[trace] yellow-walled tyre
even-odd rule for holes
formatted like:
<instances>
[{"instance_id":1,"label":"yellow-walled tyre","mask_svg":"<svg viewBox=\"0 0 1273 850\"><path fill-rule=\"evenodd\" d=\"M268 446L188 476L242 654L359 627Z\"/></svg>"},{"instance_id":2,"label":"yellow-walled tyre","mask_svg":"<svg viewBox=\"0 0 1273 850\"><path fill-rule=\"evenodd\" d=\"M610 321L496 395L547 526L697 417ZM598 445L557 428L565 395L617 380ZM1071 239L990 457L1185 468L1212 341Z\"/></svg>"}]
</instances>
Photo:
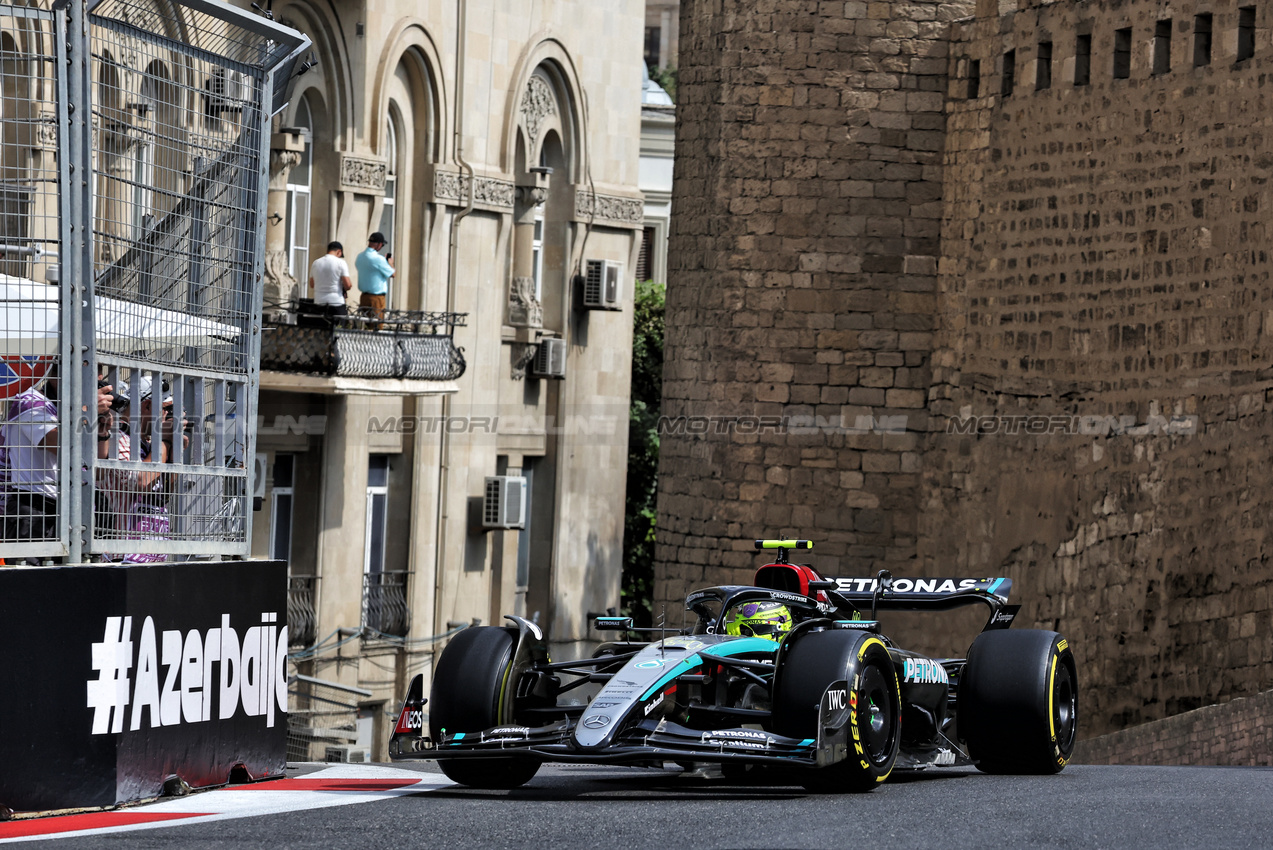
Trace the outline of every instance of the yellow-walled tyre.
<instances>
[{"instance_id":1,"label":"yellow-walled tyre","mask_svg":"<svg viewBox=\"0 0 1273 850\"><path fill-rule=\"evenodd\" d=\"M474 627L458 632L439 657L433 679L430 697L430 730L433 741L440 741L440 733L478 732L497 726L515 723L511 714L511 693L516 686L513 656L517 641L517 630L498 627ZM516 757L494 757L490 758L440 758L437 763L447 777L460 784L478 788L505 789L519 787L535 776L541 764L538 760Z\"/></svg>"},{"instance_id":2,"label":"yellow-walled tyre","mask_svg":"<svg viewBox=\"0 0 1273 850\"><path fill-rule=\"evenodd\" d=\"M901 703L897 672L883 642L873 634L856 631L830 629L796 636L795 642L784 652L774 679L772 730L787 737L817 738L818 707L828 686L842 680L849 684L847 698L850 708L850 750L847 758L830 766L803 771L800 778L806 789L821 793L863 792L873 790L891 774L900 743Z\"/></svg>"},{"instance_id":3,"label":"yellow-walled tyre","mask_svg":"<svg viewBox=\"0 0 1273 850\"><path fill-rule=\"evenodd\" d=\"M979 770L990 773L1027 774L1052 774L1062 771L1072 755L1077 737L1077 677L1074 656L1065 639L1055 632L1039 630L1004 630L981 633L972 645L958 687L957 728Z\"/></svg>"}]
</instances>

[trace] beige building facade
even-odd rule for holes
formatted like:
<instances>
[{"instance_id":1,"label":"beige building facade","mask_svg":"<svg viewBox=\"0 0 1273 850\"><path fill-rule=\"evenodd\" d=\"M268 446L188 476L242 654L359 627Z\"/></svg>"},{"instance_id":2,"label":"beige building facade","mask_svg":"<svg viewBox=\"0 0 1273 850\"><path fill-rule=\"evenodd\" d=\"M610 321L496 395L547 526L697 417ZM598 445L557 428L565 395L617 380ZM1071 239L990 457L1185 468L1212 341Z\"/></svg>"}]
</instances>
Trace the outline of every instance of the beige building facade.
<instances>
[{"instance_id":1,"label":"beige building facade","mask_svg":"<svg viewBox=\"0 0 1273 850\"><path fill-rule=\"evenodd\" d=\"M619 604L632 317L629 276L638 256L644 208L637 188L641 122L641 1L521 3L499 0L431 2L274 3L275 17L313 38L315 65L296 77L289 104L276 120L267 229L266 333L257 450L262 478L253 553L290 562L293 635L302 674L350 688L363 704L394 699L416 672L428 677L437 637L470 623L499 624L506 613L527 616L543 626L558 656L583 652L592 638L586 616ZM384 232L395 265L384 322L325 323L307 315L309 265L339 240L356 285L347 302L358 307L356 259L373 231ZM488 477L512 479L503 507L525 515L494 529ZM619 284L601 304L589 281L608 269Z\"/></svg>"}]
</instances>

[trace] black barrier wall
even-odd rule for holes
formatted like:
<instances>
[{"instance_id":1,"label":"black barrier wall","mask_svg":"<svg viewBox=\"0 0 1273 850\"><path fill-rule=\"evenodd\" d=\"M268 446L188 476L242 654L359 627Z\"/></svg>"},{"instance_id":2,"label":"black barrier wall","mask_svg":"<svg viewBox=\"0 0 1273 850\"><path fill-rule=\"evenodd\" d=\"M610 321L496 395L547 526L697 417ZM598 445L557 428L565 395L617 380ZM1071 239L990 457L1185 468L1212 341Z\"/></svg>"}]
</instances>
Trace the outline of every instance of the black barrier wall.
<instances>
[{"instance_id":1,"label":"black barrier wall","mask_svg":"<svg viewBox=\"0 0 1273 850\"><path fill-rule=\"evenodd\" d=\"M233 767L241 765L254 779L283 773L286 754L286 564L273 561L0 569L0 621L6 630L0 686L0 804L18 812L111 805L160 795L166 778L176 775L193 787L225 784Z\"/></svg>"}]
</instances>

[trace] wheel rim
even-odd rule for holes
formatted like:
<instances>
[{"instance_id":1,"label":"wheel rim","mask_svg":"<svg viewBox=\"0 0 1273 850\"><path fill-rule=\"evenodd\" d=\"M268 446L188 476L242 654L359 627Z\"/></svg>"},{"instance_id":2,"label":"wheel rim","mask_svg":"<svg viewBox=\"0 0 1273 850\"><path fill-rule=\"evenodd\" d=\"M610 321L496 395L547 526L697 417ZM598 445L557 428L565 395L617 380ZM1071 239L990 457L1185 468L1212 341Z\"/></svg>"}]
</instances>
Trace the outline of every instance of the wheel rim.
<instances>
[{"instance_id":1,"label":"wheel rim","mask_svg":"<svg viewBox=\"0 0 1273 850\"><path fill-rule=\"evenodd\" d=\"M1063 753L1068 753L1073 743L1076 730L1076 694L1071 671L1068 665L1059 661L1053 693L1053 721L1056 732L1056 743Z\"/></svg>"},{"instance_id":2,"label":"wheel rim","mask_svg":"<svg viewBox=\"0 0 1273 850\"><path fill-rule=\"evenodd\" d=\"M859 720L865 749L870 760L877 764L887 761L891 754L894 723L893 697L888 682L877 667L873 665L864 670L862 685L859 692L864 698L863 722Z\"/></svg>"}]
</instances>

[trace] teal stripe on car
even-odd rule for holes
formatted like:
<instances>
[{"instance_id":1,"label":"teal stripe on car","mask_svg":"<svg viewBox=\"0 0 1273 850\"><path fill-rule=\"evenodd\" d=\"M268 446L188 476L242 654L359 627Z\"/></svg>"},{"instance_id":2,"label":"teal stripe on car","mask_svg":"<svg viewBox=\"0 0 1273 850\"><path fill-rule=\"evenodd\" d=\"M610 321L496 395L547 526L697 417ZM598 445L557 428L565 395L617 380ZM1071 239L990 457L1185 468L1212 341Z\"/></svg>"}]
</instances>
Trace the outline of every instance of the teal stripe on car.
<instances>
[{"instance_id":1,"label":"teal stripe on car","mask_svg":"<svg viewBox=\"0 0 1273 850\"><path fill-rule=\"evenodd\" d=\"M1004 583L1005 579L1003 578L999 578L994 581L994 583L989 587L988 592L994 594L998 587Z\"/></svg>"},{"instance_id":2,"label":"teal stripe on car","mask_svg":"<svg viewBox=\"0 0 1273 850\"><path fill-rule=\"evenodd\" d=\"M730 656L754 652L773 654L777 649L778 643L767 639L751 637L743 637L736 640L713 645L707 649L709 655ZM648 699L677 677L702 664L702 658L696 653L685 658L664 675L642 695L641 701Z\"/></svg>"}]
</instances>

